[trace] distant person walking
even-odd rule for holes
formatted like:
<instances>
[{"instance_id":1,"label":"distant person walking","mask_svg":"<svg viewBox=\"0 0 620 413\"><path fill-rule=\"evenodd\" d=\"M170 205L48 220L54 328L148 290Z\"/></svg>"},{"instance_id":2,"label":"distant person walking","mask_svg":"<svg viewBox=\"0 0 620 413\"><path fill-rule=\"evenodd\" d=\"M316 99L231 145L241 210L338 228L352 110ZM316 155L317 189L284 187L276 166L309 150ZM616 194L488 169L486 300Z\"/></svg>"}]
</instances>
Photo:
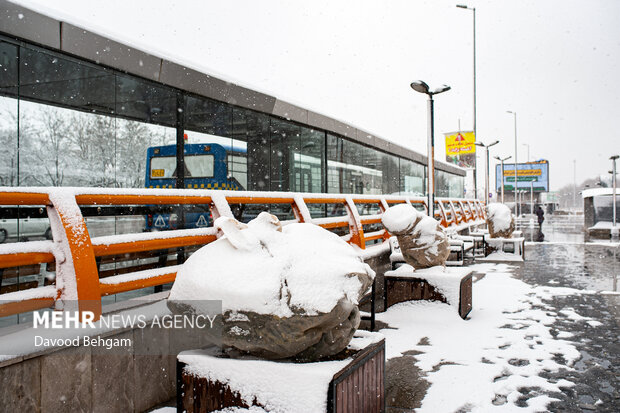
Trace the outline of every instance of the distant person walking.
<instances>
[{"instance_id":1,"label":"distant person walking","mask_svg":"<svg viewBox=\"0 0 620 413\"><path fill-rule=\"evenodd\" d=\"M544 212L540 205L539 204L536 208L535 212L538 218L538 223L541 227L544 220Z\"/></svg>"}]
</instances>

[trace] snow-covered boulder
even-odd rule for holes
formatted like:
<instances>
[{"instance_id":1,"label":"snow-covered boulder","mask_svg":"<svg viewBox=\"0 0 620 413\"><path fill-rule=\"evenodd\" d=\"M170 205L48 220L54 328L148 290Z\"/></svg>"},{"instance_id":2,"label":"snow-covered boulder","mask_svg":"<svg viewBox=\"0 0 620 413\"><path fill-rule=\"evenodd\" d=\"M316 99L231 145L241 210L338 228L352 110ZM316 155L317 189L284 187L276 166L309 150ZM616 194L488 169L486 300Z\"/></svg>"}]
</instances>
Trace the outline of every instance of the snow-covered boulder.
<instances>
[{"instance_id":1,"label":"snow-covered boulder","mask_svg":"<svg viewBox=\"0 0 620 413\"><path fill-rule=\"evenodd\" d=\"M486 221L489 232L491 238L510 238L515 229L515 224L514 217L508 207L501 203L491 203L486 206L487 212L487 217Z\"/></svg>"},{"instance_id":2,"label":"snow-covered boulder","mask_svg":"<svg viewBox=\"0 0 620 413\"><path fill-rule=\"evenodd\" d=\"M444 265L450 253L448 239L439 222L428 216L418 211L409 204L398 204L385 211L382 216L382 222L387 231L392 235L396 235L401 251L406 262L415 268L425 268Z\"/></svg>"},{"instance_id":3,"label":"snow-covered boulder","mask_svg":"<svg viewBox=\"0 0 620 413\"><path fill-rule=\"evenodd\" d=\"M305 223L282 226L275 216L263 212L246 226L233 218L219 217L214 224L225 235L200 249L189 258L179 271L170 293L168 304L172 311L178 313L188 311L200 314L199 303L191 300L222 300L222 318L218 317L222 331L221 346L226 349L232 349L270 359L294 357L312 360L338 353L346 347L360 323L358 301L368 291L374 277L372 269L363 262L355 250L338 236L316 225Z\"/></svg>"}]
</instances>

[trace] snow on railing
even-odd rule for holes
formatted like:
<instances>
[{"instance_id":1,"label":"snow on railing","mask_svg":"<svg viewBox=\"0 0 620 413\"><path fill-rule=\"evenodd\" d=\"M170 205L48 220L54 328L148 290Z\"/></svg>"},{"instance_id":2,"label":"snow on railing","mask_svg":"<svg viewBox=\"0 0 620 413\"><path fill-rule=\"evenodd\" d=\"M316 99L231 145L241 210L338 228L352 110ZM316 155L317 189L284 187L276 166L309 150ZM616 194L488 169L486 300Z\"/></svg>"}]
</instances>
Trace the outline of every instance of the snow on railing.
<instances>
[{"instance_id":1,"label":"snow on railing","mask_svg":"<svg viewBox=\"0 0 620 413\"><path fill-rule=\"evenodd\" d=\"M85 206L187 205L207 205L214 220L220 216L232 216L230 204L287 204L291 206L296 222L310 222L328 229L349 229L341 238L364 251L367 243L390 238L385 229L376 229L381 220L381 214L376 213L377 209L383 212L392 205L405 202L428 210L425 198L391 195L323 194L276 192L227 191L184 189L141 189L0 187L0 205L17 205L46 206L54 241L32 241L0 245L0 269L55 262L56 280L54 285L0 294L0 317L51 307L61 308L63 301L78 300L80 311L93 311L97 319L101 313L101 296L109 295L174 282L179 265L131 272L102 278L96 261L102 257L204 245L216 240L220 234L213 228L189 229L116 235L90 238L80 207ZM483 206L478 200L449 198L436 198L435 216L445 228L452 228L480 224L485 215ZM308 206L313 204L337 204L346 215L322 218L311 218ZM360 214L357 207L363 204L375 204L374 214ZM365 234L364 225L375 225Z\"/></svg>"}]
</instances>

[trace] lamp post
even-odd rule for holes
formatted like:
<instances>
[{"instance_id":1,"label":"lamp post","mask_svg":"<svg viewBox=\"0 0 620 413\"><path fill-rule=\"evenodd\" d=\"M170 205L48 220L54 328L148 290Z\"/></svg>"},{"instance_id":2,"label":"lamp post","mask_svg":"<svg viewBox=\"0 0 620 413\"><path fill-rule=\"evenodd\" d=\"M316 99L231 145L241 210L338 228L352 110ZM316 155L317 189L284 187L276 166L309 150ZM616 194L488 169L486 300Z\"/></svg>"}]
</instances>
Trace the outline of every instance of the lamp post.
<instances>
[{"instance_id":1,"label":"lamp post","mask_svg":"<svg viewBox=\"0 0 620 413\"><path fill-rule=\"evenodd\" d=\"M467 5L459 4L455 6L458 8L469 10L473 12L473 125L474 135L477 140L476 113L476 11L475 7L468 7ZM477 184L477 164L475 156L474 158L474 172L473 176L474 180L474 189L476 198L478 197Z\"/></svg>"},{"instance_id":2,"label":"lamp post","mask_svg":"<svg viewBox=\"0 0 620 413\"><path fill-rule=\"evenodd\" d=\"M527 162L530 162L530 145L526 143L523 143L522 145L527 147Z\"/></svg>"},{"instance_id":3,"label":"lamp post","mask_svg":"<svg viewBox=\"0 0 620 413\"><path fill-rule=\"evenodd\" d=\"M612 160L612 189L613 187L612 195L613 199L612 200L612 237L615 233L616 237L618 234L616 227L616 192L617 188L616 173L616 161L619 157L619 155L615 155L609 158Z\"/></svg>"},{"instance_id":4,"label":"lamp post","mask_svg":"<svg viewBox=\"0 0 620 413\"><path fill-rule=\"evenodd\" d=\"M428 95L428 133L427 140L428 148L427 189L428 215L433 218L434 212L434 105L433 96L444 92L450 90L450 86L443 85L431 91L428 85L424 81L418 80L411 83L411 88L416 91Z\"/></svg>"},{"instance_id":5,"label":"lamp post","mask_svg":"<svg viewBox=\"0 0 620 413\"><path fill-rule=\"evenodd\" d=\"M489 148L499 143L499 140L496 140L496 141L490 144L486 145L482 142L475 142L475 145L483 147L486 149L486 161L485 186L485 200L484 202L485 206L488 205L489 193Z\"/></svg>"},{"instance_id":6,"label":"lamp post","mask_svg":"<svg viewBox=\"0 0 620 413\"><path fill-rule=\"evenodd\" d=\"M517 113L512 111L506 111L514 115L514 137L515 143L514 166L515 164L514 173L514 188L515 210L515 214L518 218L519 214L518 213L517 190L518 183L517 170L518 166L517 147Z\"/></svg>"},{"instance_id":7,"label":"lamp post","mask_svg":"<svg viewBox=\"0 0 620 413\"><path fill-rule=\"evenodd\" d=\"M508 156L504 158L500 158L499 156L495 156L495 159L499 160L501 163L501 203L504 203L504 161L505 161L511 158L511 156Z\"/></svg>"}]
</instances>

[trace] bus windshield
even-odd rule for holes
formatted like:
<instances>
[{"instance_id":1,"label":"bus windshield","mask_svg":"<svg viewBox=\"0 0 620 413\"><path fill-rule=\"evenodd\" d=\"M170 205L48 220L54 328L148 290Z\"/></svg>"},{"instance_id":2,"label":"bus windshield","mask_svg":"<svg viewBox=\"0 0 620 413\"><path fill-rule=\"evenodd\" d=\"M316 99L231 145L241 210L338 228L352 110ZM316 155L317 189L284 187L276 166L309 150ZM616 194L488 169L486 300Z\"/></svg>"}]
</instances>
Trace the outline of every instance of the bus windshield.
<instances>
[{"instance_id":1,"label":"bus windshield","mask_svg":"<svg viewBox=\"0 0 620 413\"><path fill-rule=\"evenodd\" d=\"M185 155L185 177L208 178L212 178L214 175L214 156L210 154L203 154L199 155ZM176 177L176 156L161 156L156 157L152 157L150 164L150 178L163 179L170 179Z\"/></svg>"}]
</instances>

